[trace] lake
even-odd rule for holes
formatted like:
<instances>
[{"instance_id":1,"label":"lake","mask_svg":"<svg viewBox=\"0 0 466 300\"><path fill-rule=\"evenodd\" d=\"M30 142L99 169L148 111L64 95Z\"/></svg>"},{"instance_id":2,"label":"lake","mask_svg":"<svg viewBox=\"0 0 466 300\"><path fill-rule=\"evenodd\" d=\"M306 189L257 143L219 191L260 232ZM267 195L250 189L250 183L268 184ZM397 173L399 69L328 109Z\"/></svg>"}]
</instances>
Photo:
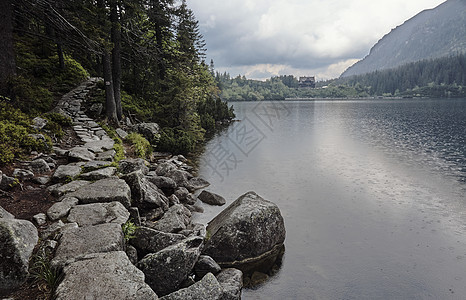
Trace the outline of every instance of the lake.
<instances>
[{"instance_id":1,"label":"lake","mask_svg":"<svg viewBox=\"0 0 466 300\"><path fill-rule=\"evenodd\" d=\"M211 182L210 191L223 195L227 200L227 205L246 192L251 190L280 206L287 232L283 263L279 272L264 284L254 289L243 289L243 299L466 299L466 99L407 99L403 100L360 100L261 102L232 102L239 120L216 136L207 144L205 153L201 156L199 175ZM218 208L202 204L206 212L195 215L195 221L206 223L225 207Z\"/></svg>"}]
</instances>

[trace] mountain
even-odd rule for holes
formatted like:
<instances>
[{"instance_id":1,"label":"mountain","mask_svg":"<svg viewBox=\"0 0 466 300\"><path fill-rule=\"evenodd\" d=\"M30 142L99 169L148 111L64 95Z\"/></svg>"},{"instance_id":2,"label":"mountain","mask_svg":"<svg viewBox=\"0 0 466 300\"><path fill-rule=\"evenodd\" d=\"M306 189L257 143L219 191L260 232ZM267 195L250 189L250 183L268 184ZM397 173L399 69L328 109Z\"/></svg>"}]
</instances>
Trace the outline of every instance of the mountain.
<instances>
[{"instance_id":1,"label":"mountain","mask_svg":"<svg viewBox=\"0 0 466 300\"><path fill-rule=\"evenodd\" d=\"M397 67L407 63L418 61L424 59L437 58L456 54L466 52L466 0L449 0L435 8L423 11L394 29L375 44L370 51L369 55L346 70L342 73L341 77L364 74L370 72Z\"/></svg>"}]
</instances>

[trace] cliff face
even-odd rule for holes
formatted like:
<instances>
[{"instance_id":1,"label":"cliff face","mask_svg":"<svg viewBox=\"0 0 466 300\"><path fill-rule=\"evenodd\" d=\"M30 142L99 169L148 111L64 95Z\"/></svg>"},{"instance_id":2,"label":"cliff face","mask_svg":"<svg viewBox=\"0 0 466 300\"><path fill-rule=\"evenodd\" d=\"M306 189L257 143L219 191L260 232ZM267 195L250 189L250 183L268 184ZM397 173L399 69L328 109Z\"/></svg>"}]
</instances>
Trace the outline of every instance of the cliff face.
<instances>
[{"instance_id":1,"label":"cliff face","mask_svg":"<svg viewBox=\"0 0 466 300\"><path fill-rule=\"evenodd\" d=\"M394 29L375 44L370 51L369 55L346 70L341 77L363 74L377 70L381 70L396 67L408 63L424 59L437 58L454 54L466 51L466 0L449 0L433 9L423 11Z\"/></svg>"}]
</instances>

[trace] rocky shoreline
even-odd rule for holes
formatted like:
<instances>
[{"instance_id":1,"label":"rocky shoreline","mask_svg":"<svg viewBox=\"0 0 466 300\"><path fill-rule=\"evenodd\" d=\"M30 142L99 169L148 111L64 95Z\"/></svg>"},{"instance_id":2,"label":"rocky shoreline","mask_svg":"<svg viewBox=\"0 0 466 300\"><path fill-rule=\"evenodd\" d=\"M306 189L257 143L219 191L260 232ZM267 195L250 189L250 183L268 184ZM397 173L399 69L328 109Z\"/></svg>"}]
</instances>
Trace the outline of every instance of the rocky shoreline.
<instances>
[{"instance_id":1,"label":"rocky shoreline","mask_svg":"<svg viewBox=\"0 0 466 300\"><path fill-rule=\"evenodd\" d=\"M12 175L0 174L0 189L7 190L18 184L33 181L55 197L56 202L45 211L34 216L33 221L17 219L0 206L0 295L7 294L25 282L34 264L29 261L42 257L47 268L41 271L55 271L53 296L57 299L129 299L164 299L240 299L243 285L243 270L250 276L254 271L265 273L282 256L285 233L283 219L277 206L252 192L246 193L235 201L206 226L191 222L192 212L202 212L202 207L197 204L198 200L211 205L223 205L227 202L223 197L203 189L209 186L208 182L193 175L185 157L166 154L150 162L142 159L126 159L114 163L114 142L100 126L84 112L83 101L99 79L92 78L63 97L55 110L73 119L73 130L82 142L67 149L55 147L52 155L37 154L35 158L12 171ZM158 126L154 123L133 127L146 136L154 133ZM41 120L36 120L34 126L40 126ZM119 129L120 136L127 133Z\"/></svg>"}]
</instances>

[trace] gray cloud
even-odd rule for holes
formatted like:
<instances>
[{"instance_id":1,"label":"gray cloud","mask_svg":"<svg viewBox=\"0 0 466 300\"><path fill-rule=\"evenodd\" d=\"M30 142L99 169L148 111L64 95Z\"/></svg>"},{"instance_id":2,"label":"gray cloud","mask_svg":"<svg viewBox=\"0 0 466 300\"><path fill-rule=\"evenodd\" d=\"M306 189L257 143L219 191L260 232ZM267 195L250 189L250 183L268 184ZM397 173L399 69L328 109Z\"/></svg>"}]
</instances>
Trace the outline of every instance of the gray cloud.
<instances>
[{"instance_id":1,"label":"gray cloud","mask_svg":"<svg viewBox=\"0 0 466 300\"><path fill-rule=\"evenodd\" d=\"M292 74L298 76L306 74L316 75L321 79L336 77L349 66L366 55L375 43L392 29L422 10L435 7L446 0L385 0L381 1L365 0L197 0L191 0L188 4L195 13L207 43L207 56L214 59L217 71L226 71L232 74L241 73L251 78L262 79L275 75Z\"/></svg>"}]
</instances>

